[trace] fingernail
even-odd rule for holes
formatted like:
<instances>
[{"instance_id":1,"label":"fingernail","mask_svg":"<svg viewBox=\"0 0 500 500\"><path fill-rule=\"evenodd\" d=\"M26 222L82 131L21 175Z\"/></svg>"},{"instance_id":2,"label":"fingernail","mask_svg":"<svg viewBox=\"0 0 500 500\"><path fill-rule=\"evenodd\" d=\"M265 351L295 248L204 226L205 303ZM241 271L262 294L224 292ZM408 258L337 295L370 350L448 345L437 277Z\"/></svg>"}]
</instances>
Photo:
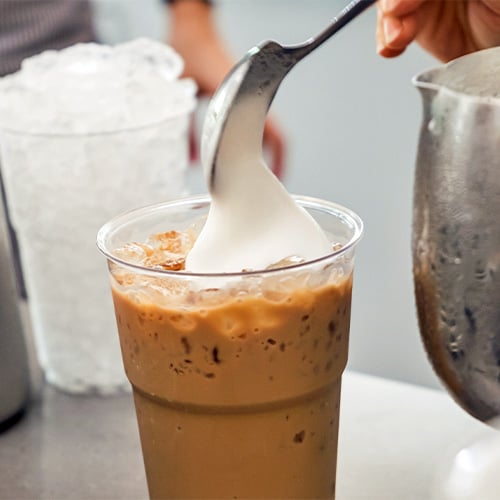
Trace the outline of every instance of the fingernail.
<instances>
[{"instance_id":1,"label":"fingernail","mask_svg":"<svg viewBox=\"0 0 500 500\"><path fill-rule=\"evenodd\" d=\"M384 13L390 12L390 11L393 7L393 1L391 0L381 0L381 8Z\"/></svg>"},{"instance_id":2,"label":"fingernail","mask_svg":"<svg viewBox=\"0 0 500 500\"><path fill-rule=\"evenodd\" d=\"M380 40L377 40L376 43L376 51L378 54L382 54L381 53L385 47L384 43Z\"/></svg>"},{"instance_id":3,"label":"fingernail","mask_svg":"<svg viewBox=\"0 0 500 500\"><path fill-rule=\"evenodd\" d=\"M392 17L386 17L383 22L383 26L385 42L386 46L390 46L399 36L402 30L402 25L399 19Z\"/></svg>"}]
</instances>

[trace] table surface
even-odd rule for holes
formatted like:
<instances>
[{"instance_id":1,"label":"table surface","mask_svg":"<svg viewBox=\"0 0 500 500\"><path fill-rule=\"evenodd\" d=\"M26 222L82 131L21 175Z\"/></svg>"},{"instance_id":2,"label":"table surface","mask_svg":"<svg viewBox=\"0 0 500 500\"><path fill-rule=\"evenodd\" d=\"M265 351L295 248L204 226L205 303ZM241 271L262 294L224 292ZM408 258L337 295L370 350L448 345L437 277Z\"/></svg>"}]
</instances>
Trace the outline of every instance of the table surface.
<instances>
[{"instance_id":1,"label":"table surface","mask_svg":"<svg viewBox=\"0 0 500 500\"><path fill-rule=\"evenodd\" d=\"M337 483L337 500L375 499L423 500L432 498L433 485L441 467L448 464L461 446L494 431L466 414L444 392L347 371L343 378ZM40 397L21 421L0 436L0 499L139 499L148 498L132 399L130 394L105 398L67 395L45 386Z\"/></svg>"}]
</instances>

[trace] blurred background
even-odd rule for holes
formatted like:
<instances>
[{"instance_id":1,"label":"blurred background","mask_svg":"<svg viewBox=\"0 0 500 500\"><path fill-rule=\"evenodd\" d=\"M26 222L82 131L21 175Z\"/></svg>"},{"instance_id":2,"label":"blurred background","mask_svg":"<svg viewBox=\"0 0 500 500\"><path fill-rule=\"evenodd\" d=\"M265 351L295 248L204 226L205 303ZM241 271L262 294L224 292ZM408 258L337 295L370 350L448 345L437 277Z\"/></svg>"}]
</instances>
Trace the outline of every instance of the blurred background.
<instances>
[{"instance_id":1,"label":"blurred background","mask_svg":"<svg viewBox=\"0 0 500 500\"><path fill-rule=\"evenodd\" d=\"M287 137L288 150L284 183L289 192L323 198L343 204L356 211L365 221L365 236L358 249L352 312L349 368L359 371L433 387L441 387L426 358L419 336L414 302L411 269L411 218L413 171L421 116L420 96L410 81L414 75L439 63L414 45L404 55L394 60L384 60L376 54L374 37L376 12L370 9L297 66L287 77L279 91L272 108ZM284 44L298 43L320 32L348 1L341 0L216 0L215 14L220 31L237 59L261 40L274 39ZM97 28L100 40L106 43L115 43L141 36L167 40L165 10L160 0L94 0ZM195 165L190 170L188 182L192 193L205 192L201 169ZM200 133L204 109L202 105L196 117Z\"/></svg>"}]
</instances>

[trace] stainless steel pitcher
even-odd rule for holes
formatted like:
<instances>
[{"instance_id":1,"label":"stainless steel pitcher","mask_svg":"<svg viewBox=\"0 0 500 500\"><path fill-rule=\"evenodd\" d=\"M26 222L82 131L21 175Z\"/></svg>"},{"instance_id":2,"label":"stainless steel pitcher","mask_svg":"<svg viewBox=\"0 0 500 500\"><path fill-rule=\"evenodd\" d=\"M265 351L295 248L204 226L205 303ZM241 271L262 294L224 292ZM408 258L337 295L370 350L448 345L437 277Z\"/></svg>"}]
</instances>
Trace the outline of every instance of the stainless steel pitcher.
<instances>
[{"instance_id":1,"label":"stainless steel pitcher","mask_svg":"<svg viewBox=\"0 0 500 500\"><path fill-rule=\"evenodd\" d=\"M30 382L29 361L19 306L18 290L16 286L16 278L14 266L14 260L11 250L11 241L9 233L7 215L4 210L4 201L2 185L0 178L0 432L6 429L18 419L28 405L30 393Z\"/></svg>"},{"instance_id":2,"label":"stainless steel pitcher","mask_svg":"<svg viewBox=\"0 0 500 500\"><path fill-rule=\"evenodd\" d=\"M500 47L467 55L444 66L418 75L414 81L423 98L423 116L417 160L414 195L413 258L414 281L421 336L434 369L456 401L473 416L484 421L500 414Z\"/></svg>"}]
</instances>

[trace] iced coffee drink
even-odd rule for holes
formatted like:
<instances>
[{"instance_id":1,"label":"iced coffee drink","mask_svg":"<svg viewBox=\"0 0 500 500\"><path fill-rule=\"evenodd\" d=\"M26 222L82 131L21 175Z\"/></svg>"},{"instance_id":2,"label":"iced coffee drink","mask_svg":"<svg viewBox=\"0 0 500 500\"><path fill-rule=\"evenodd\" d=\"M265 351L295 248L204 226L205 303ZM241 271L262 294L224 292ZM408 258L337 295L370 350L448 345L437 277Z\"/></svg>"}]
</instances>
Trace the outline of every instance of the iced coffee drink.
<instances>
[{"instance_id":1,"label":"iced coffee drink","mask_svg":"<svg viewBox=\"0 0 500 500\"><path fill-rule=\"evenodd\" d=\"M185 258L198 234L192 225L207 213L209 199L195 198L139 210L114 219L100 231L98 244L108 258L114 302L125 370L133 388L150 498L334 498L341 378L347 359L354 247L361 234L361 223L355 214L334 204L304 199L297 200L319 223L331 241L331 253L310 263L289 257L265 270L208 275L185 272Z\"/></svg>"}]
</instances>

